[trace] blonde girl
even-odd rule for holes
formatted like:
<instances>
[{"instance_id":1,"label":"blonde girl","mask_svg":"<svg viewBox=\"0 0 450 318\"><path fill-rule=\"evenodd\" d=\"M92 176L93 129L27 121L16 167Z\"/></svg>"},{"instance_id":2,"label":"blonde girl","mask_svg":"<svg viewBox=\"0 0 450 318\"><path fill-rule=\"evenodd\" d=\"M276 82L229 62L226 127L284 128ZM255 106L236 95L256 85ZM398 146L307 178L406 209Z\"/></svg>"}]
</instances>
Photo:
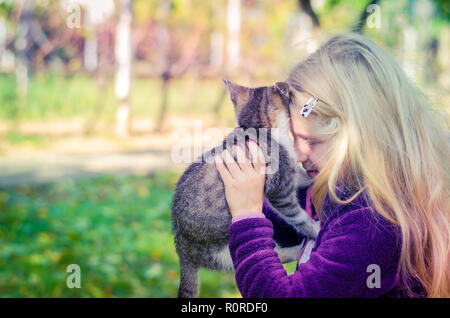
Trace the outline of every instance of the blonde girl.
<instances>
[{"instance_id":1,"label":"blonde girl","mask_svg":"<svg viewBox=\"0 0 450 318\"><path fill-rule=\"evenodd\" d=\"M450 155L448 126L444 118L434 111L425 95L411 83L402 70L384 50L362 35L349 33L336 35L292 69L287 81L291 89L291 130L298 159L314 181L309 193L314 207L321 221L321 230L307 261L299 264L296 272L290 276L285 272L273 248L273 232L279 226L272 221L271 212L262 195L265 176L255 169L264 164L262 155L259 162L243 166L234 161L226 163L218 157L216 165L225 183L227 201L235 221L230 226L230 250L236 270L236 281L243 297L403 297L407 296L450 297L450 271L449 260L450 244L449 205ZM372 269L380 275L378 283L368 283ZM255 155L260 149L252 145ZM306 108L308 116L301 116Z\"/></svg>"}]
</instances>

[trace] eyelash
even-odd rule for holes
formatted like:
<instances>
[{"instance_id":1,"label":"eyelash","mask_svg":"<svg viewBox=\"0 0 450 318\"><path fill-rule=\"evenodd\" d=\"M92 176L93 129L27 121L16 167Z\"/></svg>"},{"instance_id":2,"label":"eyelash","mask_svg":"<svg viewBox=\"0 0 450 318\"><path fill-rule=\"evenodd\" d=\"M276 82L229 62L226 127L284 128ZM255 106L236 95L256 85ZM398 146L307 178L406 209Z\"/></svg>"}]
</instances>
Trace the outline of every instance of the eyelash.
<instances>
[{"instance_id":1,"label":"eyelash","mask_svg":"<svg viewBox=\"0 0 450 318\"><path fill-rule=\"evenodd\" d=\"M320 143L320 141L314 141L316 140L312 141L307 139L302 138L302 137L299 138L304 139L302 140L306 141L307 144L313 146L311 145L316 145Z\"/></svg>"}]
</instances>

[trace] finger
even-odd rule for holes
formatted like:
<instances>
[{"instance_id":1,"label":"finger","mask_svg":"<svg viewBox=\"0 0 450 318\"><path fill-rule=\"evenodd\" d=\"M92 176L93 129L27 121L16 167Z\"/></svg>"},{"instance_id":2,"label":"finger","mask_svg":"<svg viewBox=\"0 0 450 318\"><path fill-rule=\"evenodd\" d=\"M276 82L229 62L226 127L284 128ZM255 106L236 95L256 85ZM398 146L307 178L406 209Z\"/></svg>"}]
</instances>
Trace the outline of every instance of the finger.
<instances>
[{"instance_id":1,"label":"finger","mask_svg":"<svg viewBox=\"0 0 450 318\"><path fill-rule=\"evenodd\" d=\"M252 161L253 165L253 166L257 172L261 173L265 173L266 164L264 155L260 147L254 142L250 140L249 139L248 146L249 150L253 159Z\"/></svg>"},{"instance_id":2,"label":"finger","mask_svg":"<svg viewBox=\"0 0 450 318\"><path fill-rule=\"evenodd\" d=\"M229 172L233 179L236 179L243 173L231 154L228 150L224 150L222 153L222 157Z\"/></svg>"},{"instance_id":3,"label":"finger","mask_svg":"<svg viewBox=\"0 0 450 318\"><path fill-rule=\"evenodd\" d=\"M220 154L216 154L215 159L215 164L218 171L225 185L226 184L227 184L233 180L227 168L224 163Z\"/></svg>"},{"instance_id":4,"label":"finger","mask_svg":"<svg viewBox=\"0 0 450 318\"><path fill-rule=\"evenodd\" d=\"M238 164L242 171L247 172L251 171L253 168L253 167L242 148L236 145L234 147L233 145L233 150L236 155L237 160Z\"/></svg>"}]
</instances>

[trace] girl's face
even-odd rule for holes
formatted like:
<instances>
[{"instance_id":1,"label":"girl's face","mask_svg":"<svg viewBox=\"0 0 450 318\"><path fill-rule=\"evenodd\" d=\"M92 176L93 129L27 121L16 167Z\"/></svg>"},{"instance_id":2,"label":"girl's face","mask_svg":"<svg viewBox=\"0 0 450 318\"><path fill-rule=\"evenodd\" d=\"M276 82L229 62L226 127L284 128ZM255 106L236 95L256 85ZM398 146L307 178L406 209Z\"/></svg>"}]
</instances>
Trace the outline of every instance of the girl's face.
<instances>
[{"instance_id":1,"label":"girl's face","mask_svg":"<svg viewBox=\"0 0 450 318\"><path fill-rule=\"evenodd\" d=\"M296 106L291 108L291 130L294 140L295 151L298 159L302 164L307 173L311 177L315 177L324 166L327 159L327 151L329 148L332 140L326 136L317 133L320 127L320 122L319 117L312 114L305 118L299 114L302 107L311 96L309 94L294 92L294 102Z\"/></svg>"}]
</instances>

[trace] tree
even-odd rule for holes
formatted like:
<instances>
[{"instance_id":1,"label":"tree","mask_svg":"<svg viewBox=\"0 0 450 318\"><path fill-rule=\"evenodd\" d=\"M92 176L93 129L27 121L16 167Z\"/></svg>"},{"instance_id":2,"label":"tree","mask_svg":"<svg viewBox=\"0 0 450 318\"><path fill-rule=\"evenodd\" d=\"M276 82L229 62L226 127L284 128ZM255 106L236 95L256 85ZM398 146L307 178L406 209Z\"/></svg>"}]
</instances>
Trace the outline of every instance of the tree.
<instances>
[{"instance_id":1,"label":"tree","mask_svg":"<svg viewBox=\"0 0 450 318\"><path fill-rule=\"evenodd\" d=\"M237 69L239 65L240 45L240 37L241 15L241 0L228 0L227 11L227 27L228 31L227 52L227 68L229 72L233 73Z\"/></svg>"},{"instance_id":2,"label":"tree","mask_svg":"<svg viewBox=\"0 0 450 318\"><path fill-rule=\"evenodd\" d=\"M162 83L161 90L162 97L160 111L154 131L159 132L163 131L163 124L168 108L168 99L170 83L173 78L180 77L188 71L198 58L202 36L204 36L205 22L201 17L209 11L209 7L205 8L194 7L192 4L183 8L180 2L172 0L164 0L159 3L160 20L156 32L158 48L161 58L160 62L161 66L159 75ZM198 18L192 22L192 14L194 11ZM179 24L184 24L186 28L179 28L173 27Z\"/></svg>"},{"instance_id":3,"label":"tree","mask_svg":"<svg viewBox=\"0 0 450 318\"><path fill-rule=\"evenodd\" d=\"M312 19L313 25L315 27L320 28L320 24L319 20L317 16L312 8L310 0L298 0L299 5L302 10Z\"/></svg>"},{"instance_id":4,"label":"tree","mask_svg":"<svg viewBox=\"0 0 450 318\"><path fill-rule=\"evenodd\" d=\"M129 128L129 116L130 112L129 101L129 95L131 83L132 51L132 30L133 8L133 0L120 0L119 5L119 20L117 26L116 32L115 55L117 66L116 74L115 91L117 98L121 101L116 113L116 124L115 131L118 136L124 137L128 134Z\"/></svg>"},{"instance_id":5,"label":"tree","mask_svg":"<svg viewBox=\"0 0 450 318\"><path fill-rule=\"evenodd\" d=\"M375 5L379 3L379 0L371 0L369 4L366 6L365 6L363 11L360 15L360 18L356 26L353 30L353 32L360 33L362 33L367 19L369 14L369 12L366 8L372 5Z\"/></svg>"},{"instance_id":6,"label":"tree","mask_svg":"<svg viewBox=\"0 0 450 318\"><path fill-rule=\"evenodd\" d=\"M31 40L32 23L33 13L33 5L31 1L26 1L22 0L17 2L18 8L20 12L17 35L15 43L15 47L17 55L16 80L17 80L17 91L20 98L24 98L27 94L28 88L29 75L31 63L28 53Z\"/></svg>"}]
</instances>

